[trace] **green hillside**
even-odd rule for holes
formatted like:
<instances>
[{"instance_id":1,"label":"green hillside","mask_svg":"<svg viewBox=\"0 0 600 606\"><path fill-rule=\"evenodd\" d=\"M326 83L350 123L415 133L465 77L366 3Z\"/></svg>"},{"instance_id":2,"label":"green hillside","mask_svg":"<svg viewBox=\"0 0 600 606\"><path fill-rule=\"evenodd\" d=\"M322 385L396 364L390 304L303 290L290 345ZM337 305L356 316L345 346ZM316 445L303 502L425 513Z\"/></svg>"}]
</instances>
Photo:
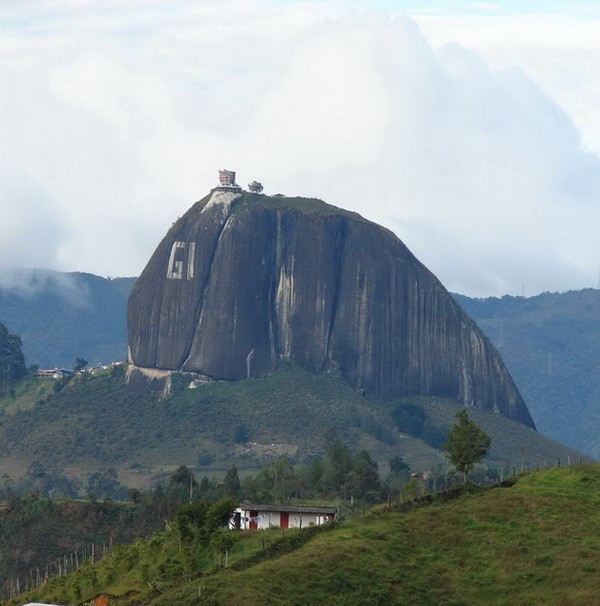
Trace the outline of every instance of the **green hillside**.
<instances>
[{"instance_id":1,"label":"green hillside","mask_svg":"<svg viewBox=\"0 0 600 606\"><path fill-rule=\"evenodd\" d=\"M123 377L117 372L91 377L78 377L60 390L43 391L46 379L34 379L14 397L0 400L7 412L0 417L0 437L3 447L0 463L7 474L19 477L35 460L48 468L66 469L70 475L83 476L106 466L116 467L120 481L129 486L144 487L183 464L199 470L223 473L233 462L241 469L256 469L264 463L284 455L294 462L304 462L316 453L323 453L323 434L327 428L334 428L353 451L367 450L385 471L389 458L400 456L416 471L433 470L446 461L440 447L460 405L435 398L408 398L384 404L365 399L335 374L313 375L294 366L285 365L268 376L236 382L217 381L189 390L190 377L176 376L172 395L162 399L155 395L128 392ZM472 418L492 437L492 447L487 464L509 469L557 464L557 459L579 461L580 453L563 446L524 426L494 413L471 409ZM32 392L40 394L32 408Z\"/></svg>"},{"instance_id":2,"label":"green hillside","mask_svg":"<svg viewBox=\"0 0 600 606\"><path fill-rule=\"evenodd\" d=\"M47 569L56 573L58 559L62 560L61 565L65 565L64 556L68 557L67 568L73 570L75 566L74 555L77 551L78 560L91 556L91 544L95 545L98 559L113 543L130 541L139 536L147 536L154 530L164 528L165 507L161 508L155 501L144 502L137 506L108 502L49 500L30 495L23 498L12 498L0 508L0 543L2 550L0 561L0 596L5 595L10 581L20 578L23 583L35 572L43 575Z\"/></svg>"},{"instance_id":3,"label":"green hillside","mask_svg":"<svg viewBox=\"0 0 600 606\"><path fill-rule=\"evenodd\" d=\"M501 298L472 299L459 295L454 296L467 312L479 325L500 352L524 399L540 432L600 459L600 378L600 290L588 289L563 293L546 293L530 298L505 296Z\"/></svg>"},{"instance_id":4,"label":"green hillside","mask_svg":"<svg viewBox=\"0 0 600 606\"><path fill-rule=\"evenodd\" d=\"M579 465L575 467L532 472L503 487L442 496L420 506L396 505L392 511L385 507L365 517L342 522L331 528L237 533L226 531L211 534L211 541L202 540L202 528L172 524L169 529L149 539L117 550L94 567L87 565L73 575L53 580L44 588L25 597L31 600L46 600L75 605L103 593L121 597L115 602L122 606L147 605L211 605L248 606L268 604L339 605L371 604L554 605L595 604L600 593L600 465Z\"/></svg>"}]
</instances>

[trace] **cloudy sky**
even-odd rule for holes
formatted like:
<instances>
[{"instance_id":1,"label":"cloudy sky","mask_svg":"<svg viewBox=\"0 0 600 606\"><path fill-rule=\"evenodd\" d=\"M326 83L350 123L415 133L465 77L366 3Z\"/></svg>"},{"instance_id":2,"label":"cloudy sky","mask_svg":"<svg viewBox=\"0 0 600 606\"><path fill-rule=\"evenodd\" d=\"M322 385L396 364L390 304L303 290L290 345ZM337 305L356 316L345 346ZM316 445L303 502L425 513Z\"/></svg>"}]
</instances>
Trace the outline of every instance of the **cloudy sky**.
<instances>
[{"instance_id":1,"label":"cloudy sky","mask_svg":"<svg viewBox=\"0 0 600 606\"><path fill-rule=\"evenodd\" d=\"M359 213L392 229L450 290L478 296L558 291L598 286L600 266L600 12L594 1L480 2L432 1L134 0L1 0L0 15L0 265L82 271L112 276L137 275L172 222L215 185L218 168L237 169L240 185L255 179L264 182L266 192L313 196Z\"/></svg>"}]
</instances>

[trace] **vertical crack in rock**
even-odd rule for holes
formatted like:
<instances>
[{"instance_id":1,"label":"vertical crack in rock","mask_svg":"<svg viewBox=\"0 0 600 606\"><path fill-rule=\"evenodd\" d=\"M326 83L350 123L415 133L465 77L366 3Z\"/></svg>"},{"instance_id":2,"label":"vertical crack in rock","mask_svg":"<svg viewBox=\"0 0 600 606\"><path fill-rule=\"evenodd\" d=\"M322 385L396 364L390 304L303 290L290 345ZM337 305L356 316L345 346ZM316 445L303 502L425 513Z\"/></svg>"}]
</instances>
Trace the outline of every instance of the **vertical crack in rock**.
<instances>
[{"instance_id":1,"label":"vertical crack in rock","mask_svg":"<svg viewBox=\"0 0 600 606\"><path fill-rule=\"evenodd\" d=\"M223 195L219 195L215 192L206 206L200 211L205 213L208 209L216 204L221 204L223 207L223 221L215 243L212 249L208 263L208 269L201 288L201 295L199 299L195 316L195 325L194 336L203 319L206 294L211 279L213 267L213 262L222 237L232 217L231 210L232 206L237 199L239 199L239 195L233 196L227 200ZM187 363L194 343L193 337L189 342L189 346L185 354L181 368L185 369Z\"/></svg>"},{"instance_id":2,"label":"vertical crack in rock","mask_svg":"<svg viewBox=\"0 0 600 606\"><path fill-rule=\"evenodd\" d=\"M335 328L336 316L338 311L340 291L341 290L342 258L344 253L345 237L345 222L341 222L339 229L336 235L335 260L335 278L333 290L333 298L327 334L325 361L325 368L334 366L331 354L331 346L332 338Z\"/></svg>"}]
</instances>

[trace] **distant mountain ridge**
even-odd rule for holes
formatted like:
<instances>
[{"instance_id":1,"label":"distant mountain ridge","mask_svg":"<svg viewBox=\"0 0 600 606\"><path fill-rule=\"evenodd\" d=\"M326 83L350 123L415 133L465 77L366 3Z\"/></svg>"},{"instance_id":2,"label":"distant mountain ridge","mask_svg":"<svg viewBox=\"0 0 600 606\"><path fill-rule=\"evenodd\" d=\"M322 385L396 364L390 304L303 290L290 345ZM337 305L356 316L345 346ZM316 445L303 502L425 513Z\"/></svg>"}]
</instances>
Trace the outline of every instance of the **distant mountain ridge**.
<instances>
[{"instance_id":1,"label":"distant mountain ridge","mask_svg":"<svg viewBox=\"0 0 600 606\"><path fill-rule=\"evenodd\" d=\"M540 431L551 437L600 459L600 289L586 289L561 293L545 293L529 298L510 296L476 299L454 294L456 299L485 332L499 351L523 395Z\"/></svg>"},{"instance_id":2,"label":"distant mountain ridge","mask_svg":"<svg viewBox=\"0 0 600 606\"><path fill-rule=\"evenodd\" d=\"M5 269L0 271L0 322L4 323L11 332L20 336L23 342L23 351L28 365L35 364L46 368L63 367L71 368L76 357L82 357L92 364L126 359L127 354L126 335L126 300L136 278L105 278L86 273L66 273L43 269Z\"/></svg>"}]
</instances>

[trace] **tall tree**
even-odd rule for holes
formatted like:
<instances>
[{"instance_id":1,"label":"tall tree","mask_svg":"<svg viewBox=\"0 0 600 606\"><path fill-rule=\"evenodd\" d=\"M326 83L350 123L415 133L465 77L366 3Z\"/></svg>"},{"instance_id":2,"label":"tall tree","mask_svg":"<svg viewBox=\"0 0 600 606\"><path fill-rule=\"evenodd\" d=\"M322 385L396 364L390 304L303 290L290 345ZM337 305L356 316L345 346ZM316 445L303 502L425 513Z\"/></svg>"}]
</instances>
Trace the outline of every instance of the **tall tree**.
<instances>
[{"instance_id":1,"label":"tall tree","mask_svg":"<svg viewBox=\"0 0 600 606\"><path fill-rule=\"evenodd\" d=\"M224 495L226 499L232 499L239 500L241 497L241 485L237 469L235 465L232 465L227 472L224 479L223 487L224 491Z\"/></svg>"},{"instance_id":2,"label":"tall tree","mask_svg":"<svg viewBox=\"0 0 600 606\"><path fill-rule=\"evenodd\" d=\"M77 357L74 363L73 370L76 374L77 373L85 369L88 365L88 361L80 357Z\"/></svg>"},{"instance_id":3,"label":"tall tree","mask_svg":"<svg viewBox=\"0 0 600 606\"><path fill-rule=\"evenodd\" d=\"M18 379L24 376L27 371L24 358L22 351L22 342L19 336L9 333L7 327L0 323L0 395L6 392L11 381Z\"/></svg>"},{"instance_id":4,"label":"tall tree","mask_svg":"<svg viewBox=\"0 0 600 606\"><path fill-rule=\"evenodd\" d=\"M466 411L464 410L456 414L457 422L449 433L445 447L447 457L450 461L464 476L464 483L466 484L468 480L468 472L480 461L485 457L489 450L491 439L477 424L470 420Z\"/></svg>"},{"instance_id":5,"label":"tall tree","mask_svg":"<svg viewBox=\"0 0 600 606\"><path fill-rule=\"evenodd\" d=\"M352 470L347 476L347 486L350 491L352 496L365 499L372 502L376 502L381 498L382 488L377 469L377 463L373 461L367 451L361 449L354 458Z\"/></svg>"},{"instance_id":6,"label":"tall tree","mask_svg":"<svg viewBox=\"0 0 600 606\"><path fill-rule=\"evenodd\" d=\"M334 492L342 489L346 479L346 475L351 471L353 464L352 456L347 446L338 436L335 430L326 430L325 434L326 450L323 473L321 481L325 490Z\"/></svg>"}]
</instances>

